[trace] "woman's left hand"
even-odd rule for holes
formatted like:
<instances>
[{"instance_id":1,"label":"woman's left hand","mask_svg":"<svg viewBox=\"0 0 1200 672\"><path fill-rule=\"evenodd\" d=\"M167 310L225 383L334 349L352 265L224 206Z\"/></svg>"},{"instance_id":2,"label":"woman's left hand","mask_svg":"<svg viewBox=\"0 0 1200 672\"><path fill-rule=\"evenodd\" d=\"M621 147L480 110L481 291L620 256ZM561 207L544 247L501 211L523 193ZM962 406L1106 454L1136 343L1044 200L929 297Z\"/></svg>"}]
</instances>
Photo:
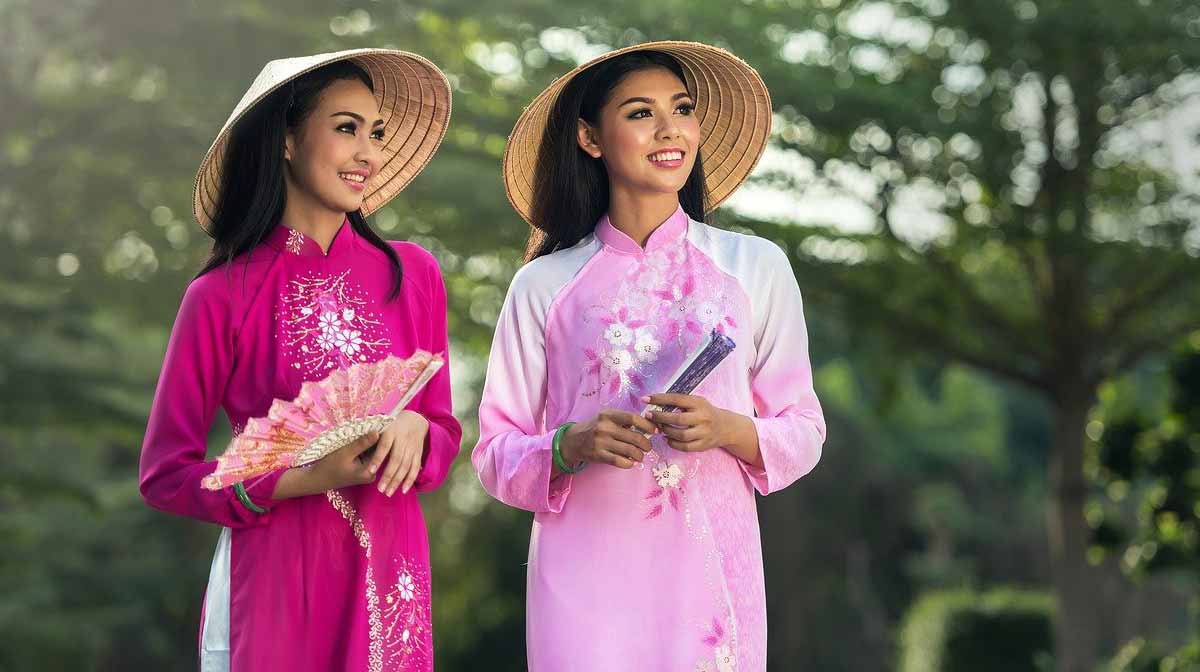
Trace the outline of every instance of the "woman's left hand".
<instances>
[{"instance_id":1,"label":"woman's left hand","mask_svg":"<svg viewBox=\"0 0 1200 672\"><path fill-rule=\"evenodd\" d=\"M405 410L387 427L381 433L370 462L370 473L377 473L386 460L387 464L378 477L378 490L390 497L399 488L402 493L407 493L412 486L421 468L425 440L429 427L429 421L417 412Z\"/></svg>"},{"instance_id":2,"label":"woman's left hand","mask_svg":"<svg viewBox=\"0 0 1200 672\"><path fill-rule=\"evenodd\" d=\"M651 411L648 418L658 426L670 447L683 452L699 452L722 446L727 442L723 430L727 424L725 416L728 412L714 406L706 399L698 396L669 393L660 393L641 398L643 402L663 407L677 407L677 412Z\"/></svg>"}]
</instances>

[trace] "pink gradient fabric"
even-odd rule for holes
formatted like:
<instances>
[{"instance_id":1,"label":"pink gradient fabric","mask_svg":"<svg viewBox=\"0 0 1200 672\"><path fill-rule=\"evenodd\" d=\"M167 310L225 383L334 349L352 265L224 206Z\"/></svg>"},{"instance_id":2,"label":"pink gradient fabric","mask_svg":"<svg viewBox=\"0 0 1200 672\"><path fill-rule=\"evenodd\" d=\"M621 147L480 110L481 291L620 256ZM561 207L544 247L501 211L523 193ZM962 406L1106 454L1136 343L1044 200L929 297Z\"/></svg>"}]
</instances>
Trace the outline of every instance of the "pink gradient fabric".
<instances>
[{"instance_id":1,"label":"pink gradient fabric","mask_svg":"<svg viewBox=\"0 0 1200 672\"><path fill-rule=\"evenodd\" d=\"M509 505L535 512L529 548L527 584L527 642L531 671L655 670L758 671L766 669L765 589L754 491L764 495L786 487L814 468L820 456L826 427L813 385L801 295L786 255L770 241L713 228L692 220L680 208L654 231L643 248L604 218L580 244L530 262L514 278L498 321L479 413L480 436L471 458L486 491ZM721 448L699 453L677 453L658 435L644 465L627 470L594 463L577 475L554 475L551 452L553 431L567 421L587 421L605 408L641 411L641 395L664 390L681 361L715 328L734 339L738 347L694 392L718 406L753 417L765 468L755 469Z\"/></svg>"}]
</instances>

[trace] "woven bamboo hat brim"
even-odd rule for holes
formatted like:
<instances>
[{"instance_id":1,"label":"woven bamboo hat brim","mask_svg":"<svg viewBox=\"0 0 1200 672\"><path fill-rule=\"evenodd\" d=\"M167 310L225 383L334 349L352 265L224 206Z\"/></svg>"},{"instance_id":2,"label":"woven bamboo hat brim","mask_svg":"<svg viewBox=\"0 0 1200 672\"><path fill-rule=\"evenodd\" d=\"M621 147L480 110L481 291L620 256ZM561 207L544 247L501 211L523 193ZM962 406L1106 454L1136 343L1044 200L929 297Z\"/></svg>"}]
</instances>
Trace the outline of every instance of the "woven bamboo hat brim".
<instances>
[{"instance_id":1,"label":"woven bamboo hat brim","mask_svg":"<svg viewBox=\"0 0 1200 672\"><path fill-rule=\"evenodd\" d=\"M674 41L660 41L640 44L608 52L576 68L556 80L533 100L518 119L508 141L503 159L503 177L508 198L519 214L530 224L534 179L539 152L549 117L559 96L568 83L583 71L600 63L630 52L651 50L665 53L675 58L683 69L687 89L696 99L702 139L700 148L711 210L727 199L749 175L765 150L770 132L772 108L768 90L758 73L749 65L726 50L699 43Z\"/></svg>"},{"instance_id":2,"label":"woven bamboo hat brim","mask_svg":"<svg viewBox=\"0 0 1200 672\"><path fill-rule=\"evenodd\" d=\"M271 93L300 76L333 62L349 60L365 70L371 78L385 128L382 165L367 184L361 209L365 216L376 211L401 191L430 161L446 132L451 110L451 91L446 76L432 63L419 55L391 49L356 49L316 55L270 61L257 76L222 128L201 163L193 189L193 215L204 231L209 232L219 196L225 151L234 126L251 109Z\"/></svg>"}]
</instances>

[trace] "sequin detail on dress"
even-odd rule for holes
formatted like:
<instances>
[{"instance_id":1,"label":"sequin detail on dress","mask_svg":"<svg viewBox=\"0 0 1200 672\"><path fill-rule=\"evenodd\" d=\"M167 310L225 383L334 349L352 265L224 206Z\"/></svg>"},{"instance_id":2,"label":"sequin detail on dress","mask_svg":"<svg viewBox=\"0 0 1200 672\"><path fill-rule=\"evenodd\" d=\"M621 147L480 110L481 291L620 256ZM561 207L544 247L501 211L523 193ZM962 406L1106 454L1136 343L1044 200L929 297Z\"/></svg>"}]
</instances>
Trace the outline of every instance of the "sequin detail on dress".
<instances>
[{"instance_id":1,"label":"sequin detail on dress","mask_svg":"<svg viewBox=\"0 0 1200 672\"><path fill-rule=\"evenodd\" d=\"M303 234L296 230L290 230L287 238L285 244L286 249L293 254L298 255L301 253L304 244L305 238Z\"/></svg>"},{"instance_id":2,"label":"sequin detail on dress","mask_svg":"<svg viewBox=\"0 0 1200 672\"><path fill-rule=\"evenodd\" d=\"M368 672L381 672L408 669L422 670L431 669L428 632L431 628L431 619L428 577L402 557L396 559L395 577L391 579L391 587L381 595L375 577L371 538L361 517L340 492L333 490L326 493L331 504L347 521L366 558L366 572L365 577L369 643Z\"/></svg>"},{"instance_id":3,"label":"sequin detail on dress","mask_svg":"<svg viewBox=\"0 0 1200 672\"><path fill-rule=\"evenodd\" d=\"M354 363L376 360L388 351L390 343L378 314L369 309L371 302L363 291L348 279L350 269L333 276L310 273L291 280L283 296L279 316L284 349L294 368L302 372L305 378L319 377L336 367L345 368Z\"/></svg>"}]
</instances>

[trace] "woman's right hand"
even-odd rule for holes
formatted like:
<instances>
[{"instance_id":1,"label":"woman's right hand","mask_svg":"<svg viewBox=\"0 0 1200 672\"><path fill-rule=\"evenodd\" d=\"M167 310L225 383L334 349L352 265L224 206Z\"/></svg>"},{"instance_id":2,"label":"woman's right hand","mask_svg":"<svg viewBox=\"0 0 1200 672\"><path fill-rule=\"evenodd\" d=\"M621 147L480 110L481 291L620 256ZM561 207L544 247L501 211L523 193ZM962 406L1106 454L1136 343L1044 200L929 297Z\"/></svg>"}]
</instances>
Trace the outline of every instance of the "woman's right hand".
<instances>
[{"instance_id":1,"label":"woman's right hand","mask_svg":"<svg viewBox=\"0 0 1200 672\"><path fill-rule=\"evenodd\" d=\"M327 455L311 465L290 469L281 476L273 494L273 499L278 500L321 493L343 487L368 483L374 480L376 475L370 461L362 458L364 454L375 446L379 438L379 432L372 432Z\"/></svg>"},{"instance_id":2,"label":"woman's right hand","mask_svg":"<svg viewBox=\"0 0 1200 672\"><path fill-rule=\"evenodd\" d=\"M565 433L560 442L560 451L564 461L569 465L575 465L581 461L605 463L627 470L643 460L645 454L651 450L649 435L657 432L657 426L637 413L612 409L604 409L592 420L571 426Z\"/></svg>"}]
</instances>

